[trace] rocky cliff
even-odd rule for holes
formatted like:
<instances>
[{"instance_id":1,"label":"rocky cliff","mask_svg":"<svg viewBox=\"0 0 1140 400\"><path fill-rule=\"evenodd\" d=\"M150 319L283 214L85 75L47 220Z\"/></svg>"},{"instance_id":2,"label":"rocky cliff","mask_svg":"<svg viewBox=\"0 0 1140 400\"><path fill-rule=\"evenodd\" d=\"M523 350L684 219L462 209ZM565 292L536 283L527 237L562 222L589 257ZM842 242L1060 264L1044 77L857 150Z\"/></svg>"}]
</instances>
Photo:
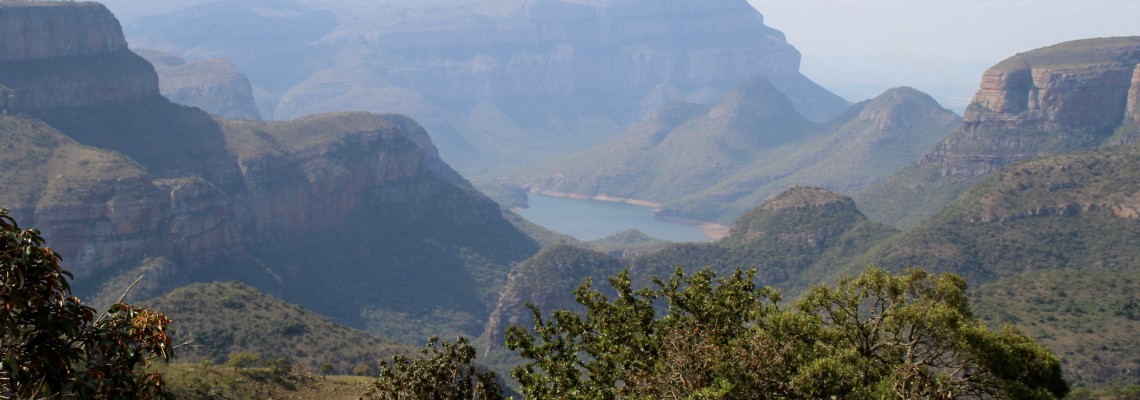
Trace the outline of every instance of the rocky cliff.
<instances>
[{"instance_id":1,"label":"rocky cliff","mask_svg":"<svg viewBox=\"0 0 1140 400\"><path fill-rule=\"evenodd\" d=\"M31 111L59 107L77 107L146 97L158 93L157 77L148 63L129 51L118 21L105 7L97 3L29 2L6 2L0 3L0 70L0 86L7 86L7 109Z\"/></svg>"},{"instance_id":2,"label":"rocky cliff","mask_svg":"<svg viewBox=\"0 0 1140 400\"><path fill-rule=\"evenodd\" d=\"M256 84L275 96L259 103L266 115L284 119L312 113L348 110L407 113L426 124L447 158L469 173L540 160L601 143L660 104L674 99L709 104L752 75L763 75L788 96L796 109L813 120L827 120L849 104L798 73L800 56L779 31L763 25L763 17L744 0L684 1L593 1L534 0L514 1L393 1L380 8L366 1L325 1L204 4L178 12L141 18L129 23L133 43L183 55L209 54L233 60ZM266 34L281 38L270 45L249 42Z\"/></svg>"},{"instance_id":3,"label":"rocky cliff","mask_svg":"<svg viewBox=\"0 0 1140 400\"><path fill-rule=\"evenodd\" d=\"M938 166L945 175L980 176L1013 162L1042 155L1056 154L1066 151L1092 147L1103 143L1124 121L1135 72L1140 64L1140 37L1093 39L1063 43L1014 56L992 67L983 75L979 90L965 114L962 128L921 159L921 164Z\"/></svg>"},{"instance_id":4,"label":"rocky cliff","mask_svg":"<svg viewBox=\"0 0 1140 400\"><path fill-rule=\"evenodd\" d=\"M909 167L857 196L860 205L873 219L900 225L913 224L941 209L980 177L1011 163L1032 158L1134 141L1136 131L1131 122L1135 117L1136 70L1140 64L1140 37L1122 37L1072 41L1018 54L990 68L982 77L979 90L965 113L962 125L921 158L916 166Z\"/></svg>"},{"instance_id":5,"label":"rocky cliff","mask_svg":"<svg viewBox=\"0 0 1140 400\"><path fill-rule=\"evenodd\" d=\"M189 62L170 54L152 50L134 49L135 53L140 55L153 65L159 77L161 94L176 103L200 108L214 115L233 120L260 120L261 116L255 103L252 86L248 79L235 65L224 59L208 59Z\"/></svg>"},{"instance_id":6,"label":"rocky cliff","mask_svg":"<svg viewBox=\"0 0 1140 400\"><path fill-rule=\"evenodd\" d=\"M110 49L112 53L46 58L18 63L34 63L40 74L5 76L4 86L16 89L20 113L0 116L0 145L7 149L0 159L0 181L8 183L0 194L0 207L11 208L23 225L38 227L77 277L76 287L82 294L123 290L115 284L125 276L151 272L150 294L157 294L192 280L242 280L350 323L364 326L362 312L402 314L402 328L424 323L422 317L436 311L455 319L484 320L495 299L493 295L506 279L507 266L532 254L538 246L503 219L499 207L476 191L438 158L427 132L406 116L353 113L313 116L286 122L232 121L219 119L194 108L173 104L154 91L122 97L85 98L84 88L139 79L139 70L115 68L100 61L125 54L140 62L154 83L151 65L126 50ZM47 10L49 16L73 14L53 12L73 4L75 9L109 15L104 8L75 3L30 4L25 10ZM78 85L55 86L49 74L78 68L89 72L69 78ZM20 88L49 86L56 90L29 97ZM453 333L471 335L483 330L479 323ZM109 80L83 81L90 76L104 76ZM28 98L37 98L36 107L26 107ZM41 40L63 40L49 34ZM67 47L44 42L41 47Z\"/></svg>"}]
</instances>

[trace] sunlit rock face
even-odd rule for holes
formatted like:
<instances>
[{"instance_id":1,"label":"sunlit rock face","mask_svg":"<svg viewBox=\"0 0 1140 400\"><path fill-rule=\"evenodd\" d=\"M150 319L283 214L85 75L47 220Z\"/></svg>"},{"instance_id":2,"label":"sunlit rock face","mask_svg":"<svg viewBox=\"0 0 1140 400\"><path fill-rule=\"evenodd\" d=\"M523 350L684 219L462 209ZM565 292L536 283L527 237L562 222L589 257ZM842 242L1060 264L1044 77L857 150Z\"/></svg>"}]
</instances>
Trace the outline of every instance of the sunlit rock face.
<instances>
[{"instance_id":1,"label":"sunlit rock face","mask_svg":"<svg viewBox=\"0 0 1140 400\"><path fill-rule=\"evenodd\" d=\"M1125 37L1082 40L1064 43L1016 55L992 67L983 75L979 90L965 114L962 128L950 136L923 159L921 163L939 166L945 175L968 176L981 176L1010 163L1038 156L1092 147L1109 142L1118 129L1136 119L1137 84L1140 80L1140 37Z\"/></svg>"}]
</instances>

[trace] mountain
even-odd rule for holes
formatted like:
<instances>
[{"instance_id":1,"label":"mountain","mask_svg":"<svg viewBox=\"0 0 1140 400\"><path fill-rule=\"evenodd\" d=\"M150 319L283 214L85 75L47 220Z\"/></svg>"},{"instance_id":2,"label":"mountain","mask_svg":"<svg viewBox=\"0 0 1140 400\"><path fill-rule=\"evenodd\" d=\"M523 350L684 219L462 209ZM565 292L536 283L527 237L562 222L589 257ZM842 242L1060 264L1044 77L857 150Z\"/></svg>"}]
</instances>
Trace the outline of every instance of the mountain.
<instances>
[{"instance_id":1,"label":"mountain","mask_svg":"<svg viewBox=\"0 0 1140 400\"><path fill-rule=\"evenodd\" d=\"M135 17L125 23L133 45L161 50L189 59L220 57L230 60L247 73L260 92L258 106L268 118L285 119L320 112L351 110L405 113L426 124L448 160L468 175L550 158L605 142L659 104L676 99L708 105L750 76L763 75L789 97L796 110L817 122L832 118L850 104L798 73L800 56L780 32L763 24L763 17L744 0L605 0L588 2L564 0L458 1L454 0L370 2L364 1L190 1ZM113 0L108 3L114 11L138 5L129 0Z\"/></svg>"},{"instance_id":2,"label":"mountain","mask_svg":"<svg viewBox=\"0 0 1140 400\"><path fill-rule=\"evenodd\" d=\"M665 204L664 214L727 223L780 191L799 185L819 185L834 190L851 193L868 186L911 162L958 124L959 119L928 96L911 88L894 88L873 99L858 103L827 124L814 124L797 114L787 98L762 77L744 82L709 109L692 103L668 103L658 108L643 121L610 142L574 156L494 174L495 183L482 182L480 186L517 185L535 192L556 192L646 200Z\"/></svg>"},{"instance_id":3,"label":"mountain","mask_svg":"<svg viewBox=\"0 0 1140 400\"><path fill-rule=\"evenodd\" d=\"M1011 165L986 177L964 193L937 215L880 245L861 259L887 267L922 266L933 271L949 271L964 275L973 283L989 282L1023 272L1056 268L1084 269L1089 268L1134 269L1140 267L1135 261L1140 244L1140 227L1136 223L1140 210L1140 190L1135 183L1140 172L1140 146L1130 145L1051 157L1039 158Z\"/></svg>"},{"instance_id":4,"label":"mountain","mask_svg":"<svg viewBox=\"0 0 1140 400\"><path fill-rule=\"evenodd\" d=\"M161 311L173 321L175 343L192 340L193 345L181 348L177 353L179 359L193 361L206 358L216 363L223 363L236 353L245 352L256 354L265 360L287 356L295 367L316 372L322 364L333 365L335 373L348 374L357 363L371 364L396 354L413 354L418 350L411 346L380 339L367 333L337 324L328 318L260 292L254 288L237 282L223 283L200 283L179 288L163 296L142 302L146 307Z\"/></svg>"},{"instance_id":5,"label":"mountain","mask_svg":"<svg viewBox=\"0 0 1140 400\"><path fill-rule=\"evenodd\" d=\"M802 292L810 284L833 278L838 265L843 265L896 232L893 228L868 221L859 211L851 199L820 188L796 187L784 192L737 219L726 237L716 242L673 244L659 250L620 259L579 247L563 245L549 247L514 267L484 332L492 348L501 344L502 331L509 325L530 323L531 313L523 306L530 301L546 312L554 309L575 307L572 291L587 278L593 279L596 288L609 288L605 280L626 268L638 286L650 286L653 277L669 277L679 265L690 271L707 266L721 273L729 273L738 268L756 268L759 283L779 288L792 295Z\"/></svg>"},{"instance_id":6,"label":"mountain","mask_svg":"<svg viewBox=\"0 0 1140 400\"><path fill-rule=\"evenodd\" d=\"M1129 328L1136 326L1132 296L1140 286L1135 277L1140 271L1140 225L1136 224L1140 214L1140 146L1135 144L1042 158L1012 164L985 177L937 215L880 244L848 266L849 271L870 263L894 269L915 266L938 272L953 272L965 276L973 286L981 286L974 295L981 314L995 323L1010 323L1038 338L1064 358L1069 376L1085 385L1136 383L1140 376Z\"/></svg>"},{"instance_id":7,"label":"mountain","mask_svg":"<svg viewBox=\"0 0 1140 400\"><path fill-rule=\"evenodd\" d=\"M934 213L983 176L1008 164L1031 158L1135 141L1140 74L1140 37L1121 37L1072 41L1018 54L990 68L982 77L981 88L967 108L962 125L920 159L919 163L858 194L856 199L871 219L903 226L911 225Z\"/></svg>"},{"instance_id":8,"label":"mountain","mask_svg":"<svg viewBox=\"0 0 1140 400\"><path fill-rule=\"evenodd\" d=\"M537 244L503 218L498 205L478 192L440 160L425 130L409 118L394 114L338 113L274 122L222 120L195 108L173 104L160 95L157 75L146 61L128 50L116 20L105 7L94 3L27 2L4 5L0 30L27 34L3 36L0 58L0 84L6 88L6 114L0 116L0 145L5 147L0 178L8 189L0 192L0 204L29 226L38 226L77 278L73 286L83 298L111 299L142 272L149 276L138 295L150 298L191 282L237 279L348 324L409 341L423 341L419 329L429 325L440 334L479 334L511 265L537 252Z\"/></svg>"},{"instance_id":9,"label":"mountain","mask_svg":"<svg viewBox=\"0 0 1140 400\"><path fill-rule=\"evenodd\" d=\"M237 120L260 120L261 116L256 106L253 94L253 89L247 77L230 62L222 59L212 59L189 62L173 55L153 50L135 49L133 51L141 56L153 65L159 77L160 91L163 96L176 103L200 108L205 111L223 118Z\"/></svg>"}]
</instances>

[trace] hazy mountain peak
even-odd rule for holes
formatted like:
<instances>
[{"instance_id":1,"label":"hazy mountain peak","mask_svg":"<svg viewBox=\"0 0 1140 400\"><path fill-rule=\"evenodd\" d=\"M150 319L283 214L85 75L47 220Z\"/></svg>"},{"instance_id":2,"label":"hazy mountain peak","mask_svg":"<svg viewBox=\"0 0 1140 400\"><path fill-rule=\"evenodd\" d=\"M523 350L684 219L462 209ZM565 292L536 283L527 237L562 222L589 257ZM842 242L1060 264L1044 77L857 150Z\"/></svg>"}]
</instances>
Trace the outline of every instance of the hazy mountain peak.
<instances>
[{"instance_id":1,"label":"hazy mountain peak","mask_svg":"<svg viewBox=\"0 0 1140 400\"><path fill-rule=\"evenodd\" d=\"M873 99L867 100L856 118L861 121L870 122L879 130L893 130L909 128L928 120L930 111L950 113L935 100L927 94L910 87L900 87L890 89Z\"/></svg>"},{"instance_id":2,"label":"hazy mountain peak","mask_svg":"<svg viewBox=\"0 0 1140 400\"><path fill-rule=\"evenodd\" d=\"M765 78L761 76L755 76L743 82L725 96L709 111L708 116L714 119L734 119L743 117L754 118L783 118L793 115L800 116L796 112L790 100Z\"/></svg>"}]
</instances>

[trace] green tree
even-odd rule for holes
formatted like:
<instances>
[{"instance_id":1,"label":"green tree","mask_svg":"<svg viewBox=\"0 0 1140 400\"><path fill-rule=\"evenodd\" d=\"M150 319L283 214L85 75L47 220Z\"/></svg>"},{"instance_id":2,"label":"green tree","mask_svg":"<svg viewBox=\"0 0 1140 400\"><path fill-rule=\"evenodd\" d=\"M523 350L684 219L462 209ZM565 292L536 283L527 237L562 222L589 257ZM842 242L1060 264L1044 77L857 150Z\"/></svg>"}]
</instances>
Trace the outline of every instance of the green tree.
<instances>
[{"instance_id":1,"label":"green tree","mask_svg":"<svg viewBox=\"0 0 1140 400\"><path fill-rule=\"evenodd\" d=\"M901 398L949 399L993 397L1027 399L1061 398L1070 390L1062 375L1060 360L1045 348L1008 326L997 332L990 330L974 318L967 303L965 279L953 274L933 276L914 268L896 276L877 268L868 268L861 276L841 280L835 287L813 287L797 306L802 313L817 319L820 327L816 344L822 357L815 360L817 368L801 371L800 381L828 392L869 393L871 397L892 394ZM831 387L820 387L819 382L832 382ZM844 377L836 381L823 378L835 376Z\"/></svg>"},{"instance_id":2,"label":"green tree","mask_svg":"<svg viewBox=\"0 0 1140 400\"><path fill-rule=\"evenodd\" d=\"M327 378L327 375L333 371L333 367L331 364L325 363L327 364L322 364L320 367L320 372L322 376L322 378Z\"/></svg>"},{"instance_id":3,"label":"green tree","mask_svg":"<svg viewBox=\"0 0 1140 400\"><path fill-rule=\"evenodd\" d=\"M160 313L124 304L116 304L98 318L92 308L83 305L71 292L67 279L73 276L60 266L60 256L44 245L44 240L35 229L20 229L16 221L8 215L8 210L0 209L0 328L4 337L0 342L0 396L20 398L76 397L81 398L153 398L162 395L163 382L159 374L142 372L152 359L170 360L173 350L167 329L171 321Z\"/></svg>"},{"instance_id":4,"label":"green tree","mask_svg":"<svg viewBox=\"0 0 1140 400\"><path fill-rule=\"evenodd\" d=\"M257 365L261 360L259 355L251 352L238 352L230 356L227 365L232 366L235 370L249 368Z\"/></svg>"},{"instance_id":5,"label":"green tree","mask_svg":"<svg viewBox=\"0 0 1140 400\"><path fill-rule=\"evenodd\" d=\"M511 370L525 396L535 399L696 398L754 399L777 398L925 398L932 399L987 398L1045 399L1062 397L1068 392L1057 357L1009 327L994 333L973 318L967 304L964 279L955 275L931 276L917 269L895 276L873 267L857 277L845 279L833 287L815 287L791 309L779 308L780 296L773 289L755 287L753 273L738 271L730 278L718 278L708 268L686 277L680 268L669 281L654 279L654 288L634 291L625 272L609 280L617 295L611 300L586 282L575 293L577 302L585 306L582 314L558 309L547 319L532 305L535 322L532 331L513 325L507 332L507 346L518 351L526 363Z\"/></svg>"},{"instance_id":6,"label":"green tree","mask_svg":"<svg viewBox=\"0 0 1140 400\"><path fill-rule=\"evenodd\" d=\"M497 380L494 373L489 371L481 372L472 364L476 356L476 352L466 338L461 337L454 343L444 341L441 346L438 337L433 336L422 350L425 358L412 359L402 355L393 356L391 362L381 362L379 377L367 393L362 396L363 399L390 400L412 399L433 400L491 400L503 398L502 389Z\"/></svg>"}]
</instances>

